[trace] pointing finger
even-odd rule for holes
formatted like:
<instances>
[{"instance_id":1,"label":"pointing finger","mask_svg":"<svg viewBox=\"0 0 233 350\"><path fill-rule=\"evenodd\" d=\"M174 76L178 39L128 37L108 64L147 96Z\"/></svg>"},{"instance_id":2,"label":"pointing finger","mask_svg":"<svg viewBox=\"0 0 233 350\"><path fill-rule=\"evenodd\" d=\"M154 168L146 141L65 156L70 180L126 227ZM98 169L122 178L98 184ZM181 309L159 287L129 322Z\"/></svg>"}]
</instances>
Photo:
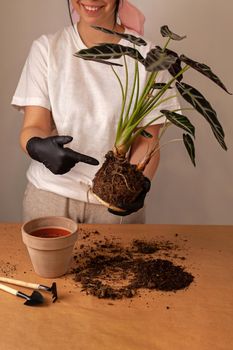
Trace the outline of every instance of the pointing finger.
<instances>
[{"instance_id":1,"label":"pointing finger","mask_svg":"<svg viewBox=\"0 0 233 350\"><path fill-rule=\"evenodd\" d=\"M73 139L73 137L71 136L54 136L54 139L58 145L59 144L61 146L62 146L72 141Z\"/></svg>"},{"instance_id":2,"label":"pointing finger","mask_svg":"<svg viewBox=\"0 0 233 350\"><path fill-rule=\"evenodd\" d=\"M66 153L71 159L77 163L79 162L83 162L92 165L99 165L99 161L96 159L92 157L88 156L87 155L76 152L69 148L65 148Z\"/></svg>"}]
</instances>

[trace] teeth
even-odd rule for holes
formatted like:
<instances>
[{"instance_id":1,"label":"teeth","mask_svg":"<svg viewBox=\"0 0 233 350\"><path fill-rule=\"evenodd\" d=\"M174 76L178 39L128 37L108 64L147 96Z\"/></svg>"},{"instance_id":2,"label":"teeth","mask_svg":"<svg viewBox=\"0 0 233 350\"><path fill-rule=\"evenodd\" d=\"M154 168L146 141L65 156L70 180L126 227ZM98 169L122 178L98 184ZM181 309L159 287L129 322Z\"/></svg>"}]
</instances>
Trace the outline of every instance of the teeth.
<instances>
[{"instance_id":1,"label":"teeth","mask_svg":"<svg viewBox=\"0 0 233 350\"><path fill-rule=\"evenodd\" d=\"M98 9L98 7L84 6L86 10L91 11L97 11Z\"/></svg>"}]
</instances>

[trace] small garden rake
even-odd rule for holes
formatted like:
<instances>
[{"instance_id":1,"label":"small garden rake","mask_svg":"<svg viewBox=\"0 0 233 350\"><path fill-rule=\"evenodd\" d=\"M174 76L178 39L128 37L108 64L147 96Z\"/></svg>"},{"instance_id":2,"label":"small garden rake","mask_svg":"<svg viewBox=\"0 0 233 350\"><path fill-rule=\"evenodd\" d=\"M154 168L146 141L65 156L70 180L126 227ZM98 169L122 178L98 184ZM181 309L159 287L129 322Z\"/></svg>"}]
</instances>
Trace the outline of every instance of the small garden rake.
<instances>
[{"instance_id":1,"label":"small garden rake","mask_svg":"<svg viewBox=\"0 0 233 350\"><path fill-rule=\"evenodd\" d=\"M53 303L57 300L58 296L57 293L57 289L56 282L53 282L51 286L49 287L41 284L31 283L23 281L5 277L0 277L0 282L3 282L16 285L21 286L32 289L42 290L46 291L51 292L52 296Z\"/></svg>"}]
</instances>

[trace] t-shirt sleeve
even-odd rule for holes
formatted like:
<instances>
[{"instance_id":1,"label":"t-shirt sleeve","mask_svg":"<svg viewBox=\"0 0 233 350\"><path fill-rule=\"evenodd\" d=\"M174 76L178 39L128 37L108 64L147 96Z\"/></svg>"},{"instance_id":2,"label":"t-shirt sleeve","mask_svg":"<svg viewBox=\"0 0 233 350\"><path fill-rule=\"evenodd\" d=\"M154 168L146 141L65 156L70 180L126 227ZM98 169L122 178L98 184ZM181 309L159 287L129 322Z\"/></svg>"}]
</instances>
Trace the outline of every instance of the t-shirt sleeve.
<instances>
[{"instance_id":1,"label":"t-shirt sleeve","mask_svg":"<svg viewBox=\"0 0 233 350\"><path fill-rule=\"evenodd\" d=\"M29 54L22 71L20 79L17 86L16 90L12 99L11 104L20 111L23 111L25 106L40 106L46 108L50 110L51 108L49 97L48 86L48 41L47 37L43 36L34 41L31 47Z\"/></svg>"}]
</instances>

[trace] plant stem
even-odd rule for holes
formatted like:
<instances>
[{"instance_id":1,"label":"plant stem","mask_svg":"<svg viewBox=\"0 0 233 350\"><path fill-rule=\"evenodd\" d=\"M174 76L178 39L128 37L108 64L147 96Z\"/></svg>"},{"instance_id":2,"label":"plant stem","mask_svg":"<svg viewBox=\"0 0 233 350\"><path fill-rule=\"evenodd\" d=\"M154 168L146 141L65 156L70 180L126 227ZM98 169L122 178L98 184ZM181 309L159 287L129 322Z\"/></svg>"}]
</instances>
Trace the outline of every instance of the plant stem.
<instances>
[{"instance_id":1,"label":"plant stem","mask_svg":"<svg viewBox=\"0 0 233 350\"><path fill-rule=\"evenodd\" d=\"M163 126L163 128L162 128L159 136L158 137L158 142L159 142L166 131L171 124L167 121L167 118Z\"/></svg>"},{"instance_id":2,"label":"plant stem","mask_svg":"<svg viewBox=\"0 0 233 350\"><path fill-rule=\"evenodd\" d=\"M114 68L113 67L112 65L111 68L115 75L120 85L122 96L122 103L121 112L118 124L116 136L116 140L118 138L121 131L121 126L122 126L124 110L125 100L125 94L123 86L119 76L116 72Z\"/></svg>"},{"instance_id":3,"label":"plant stem","mask_svg":"<svg viewBox=\"0 0 233 350\"><path fill-rule=\"evenodd\" d=\"M193 110L193 111L196 109L192 108L181 108L179 109L173 110L173 112L184 111L189 111Z\"/></svg>"},{"instance_id":4,"label":"plant stem","mask_svg":"<svg viewBox=\"0 0 233 350\"><path fill-rule=\"evenodd\" d=\"M160 119L160 118L164 116L164 114L161 114L153 119L142 127L139 128L135 133L132 138L133 142L135 138L145 129L155 121ZM159 137L159 141L160 140L162 136L168 127L172 125L171 123L167 121L167 118L164 124L162 129L161 134ZM179 109L174 110L171 112L175 112L187 110L194 110L194 108L181 108ZM165 127L166 125L166 128L163 132L163 130Z\"/></svg>"},{"instance_id":5,"label":"plant stem","mask_svg":"<svg viewBox=\"0 0 233 350\"><path fill-rule=\"evenodd\" d=\"M170 96L166 98L159 100L160 101L156 104L155 104L147 110L144 114L144 116L146 116L151 112L158 106L163 103L171 99L175 99L173 98L177 97L177 95L173 95L171 96Z\"/></svg>"},{"instance_id":6,"label":"plant stem","mask_svg":"<svg viewBox=\"0 0 233 350\"><path fill-rule=\"evenodd\" d=\"M151 153L151 157L158 151L163 147L168 144L175 142L179 142L184 140L182 139L174 139L170 140L167 142L154 149L152 155Z\"/></svg>"},{"instance_id":7,"label":"plant stem","mask_svg":"<svg viewBox=\"0 0 233 350\"><path fill-rule=\"evenodd\" d=\"M127 100L128 90L129 76L128 71L128 67L125 55L122 57L124 58L125 72L126 81L125 84L125 96L124 107L125 109L125 105Z\"/></svg>"},{"instance_id":8,"label":"plant stem","mask_svg":"<svg viewBox=\"0 0 233 350\"><path fill-rule=\"evenodd\" d=\"M163 100L161 100L157 105L156 103L160 98L168 89L175 80L186 71L191 67L187 65L183 68L183 69L178 72L171 80L167 82L165 86L153 97L147 106L147 109L143 111L143 115L148 114L148 110L149 112L149 113L160 104L165 101Z\"/></svg>"},{"instance_id":9,"label":"plant stem","mask_svg":"<svg viewBox=\"0 0 233 350\"><path fill-rule=\"evenodd\" d=\"M164 114L161 114L146 124L142 127L141 127L136 131L132 137L132 144L136 138L139 134L155 121L160 119L160 118L164 116ZM167 119L166 119L161 130L161 132L158 138L159 142L160 140L164 134L168 127L172 125L172 123L168 122ZM171 112L175 112L187 110L194 110L194 108L181 108L179 109L174 110ZM135 125L133 125L132 128L135 128Z\"/></svg>"},{"instance_id":10,"label":"plant stem","mask_svg":"<svg viewBox=\"0 0 233 350\"><path fill-rule=\"evenodd\" d=\"M154 81L154 79L155 73L152 73L149 77L146 85L136 107L136 110L132 113L130 117L127 121L127 123L124 123L124 129L115 142L115 146L117 147L122 145L122 146L127 144L126 150L127 149L128 149L132 143L133 142L129 140L132 139L132 135L133 129L132 125L135 125L135 117L137 117L138 110L140 110L140 108L143 102L143 96L146 96Z\"/></svg>"},{"instance_id":11,"label":"plant stem","mask_svg":"<svg viewBox=\"0 0 233 350\"><path fill-rule=\"evenodd\" d=\"M139 95L140 81L139 69L138 65L138 61L136 59L135 63L135 67L136 75L137 81L136 79L137 85L136 96L134 106L133 111L136 109L138 102Z\"/></svg>"},{"instance_id":12,"label":"plant stem","mask_svg":"<svg viewBox=\"0 0 233 350\"><path fill-rule=\"evenodd\" d=\"M165 44L163 50L162 48L163 53L166 49L168 45L171 40L170 36Z\"/></svg>"},{"instance_id":13,"label":"plant stem","mask_svg":"<svg viewBox=\"0 0 233 350\"><path fill-rule=\"evenodd\" d=\"M137 168L139 171L143 171L148 163L149 163L150 159L159 151L160 151L161 148L170 143L181 141L183 141L183 139L173 139L157 147L156 147L158 143L157 141L153 149L148 153L149 154L145 156L143 161L137 164Z\"/></svg>"},{"instance_id":14,"label":"plant stem","mask_svg":"<svg viewBox=\"0 0 233 350\"><path fill-rule=\"evenodd\" d=\"M138 77L137 71L138 69L137 64L137 60L135 63L134 75L134 79L133 86L131 94L129 104L128 102L128 106L125 116L123 126L123 128L126 123L127 125L128 118L130 111L133 99L135 93L135 89L137 81L137 75ZM137 92L138 94L138 89Z\"/></svg>"},{"instance_id":15,"label":"plant stem","mask_svg":"<svg viewBox=\"0 0 233 350\"><path fill-rule=\"evenodd\" d=\"M151 87L154 83L155 78L156 74L157 73L151 73L149 77L145 87L142 93L138 103L137 107L129 119L129 124L131 125L137 115L138 115L143 104L145 99L149 92L151 88Z\"/></svg>"}]
</instances>

